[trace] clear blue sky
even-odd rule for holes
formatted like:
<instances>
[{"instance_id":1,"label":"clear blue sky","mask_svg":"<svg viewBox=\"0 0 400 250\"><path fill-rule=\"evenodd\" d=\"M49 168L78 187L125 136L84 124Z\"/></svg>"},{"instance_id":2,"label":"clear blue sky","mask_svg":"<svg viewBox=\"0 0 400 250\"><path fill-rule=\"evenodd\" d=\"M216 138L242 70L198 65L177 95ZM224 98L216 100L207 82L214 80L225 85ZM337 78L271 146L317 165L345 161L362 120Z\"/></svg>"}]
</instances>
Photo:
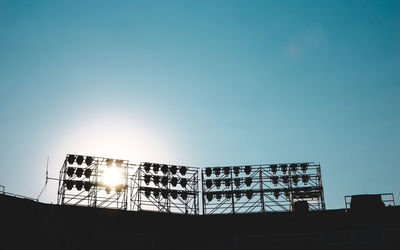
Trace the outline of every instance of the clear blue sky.
<instances>
[{"instance_id":1,"label":"clear blue sky","mask_svg":"<svg viewBox=\"0 0 400 250\"><path fill-rule=\"evenodd\" d=\"M0 0L0 159L0 184L6 186L6 191L36 197L44 184L46 158L50 155L50 175L56 177L66 154L75 153L127 159L133 162L148 161L203 166L310 161L321 162L327 208L344 208L344 194L394 192L398 197L400 189L400 1L103 1L8 1ZM57 183L51 183L43 197L44 202L55 202Z\"/></svg>"}]
</instances>

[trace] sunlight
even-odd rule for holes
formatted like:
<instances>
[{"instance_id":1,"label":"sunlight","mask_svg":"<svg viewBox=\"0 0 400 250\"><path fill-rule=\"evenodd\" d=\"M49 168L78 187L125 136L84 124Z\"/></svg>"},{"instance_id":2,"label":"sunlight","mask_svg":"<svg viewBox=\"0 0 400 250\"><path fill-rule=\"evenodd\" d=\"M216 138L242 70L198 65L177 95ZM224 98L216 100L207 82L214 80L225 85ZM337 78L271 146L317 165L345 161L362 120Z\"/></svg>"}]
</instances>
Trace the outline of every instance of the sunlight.
<instances>
[{"instance_id":1,"label":"sunlight","mask_svg":"<svg viewBox=\"0 0 400 250\"><path fill-rule=\"evenodd\" d=\"M119 168L115 167L116 166L112 166L108 168L107 168L104 170L103 183L111 188L116 186L117 185L122 183L122 175Z\"/></svg>"}]
</instances>

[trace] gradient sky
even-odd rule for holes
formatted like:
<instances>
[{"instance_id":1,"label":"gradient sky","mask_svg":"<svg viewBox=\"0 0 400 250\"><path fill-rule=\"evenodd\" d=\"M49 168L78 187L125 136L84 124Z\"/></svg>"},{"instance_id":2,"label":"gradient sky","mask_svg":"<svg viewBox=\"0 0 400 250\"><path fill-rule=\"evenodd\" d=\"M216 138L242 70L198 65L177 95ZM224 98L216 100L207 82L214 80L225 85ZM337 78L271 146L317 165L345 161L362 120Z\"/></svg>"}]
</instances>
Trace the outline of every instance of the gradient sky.
<instances>
[{"instance_id":1,"label":"gradient sky","mask_svg":"<svg viewBox=\"0 0 400 250\"><path fill-rule=\"evenodd\" d=\"M0 160L0 184L5 185L7 191L36 198L44 184L47 155L50 157L50 176L57 177L66 154L71 153L127 159L134 163L148 161L203 167L219 165L313 161L321 163L327 208L344 208L344 195L367 193L394 192L397 202L400 189L400 1L392 1L99 1L0 1ZM56 203L57 183L51 182L41 200Z\"/></svg>"}]
</instances>

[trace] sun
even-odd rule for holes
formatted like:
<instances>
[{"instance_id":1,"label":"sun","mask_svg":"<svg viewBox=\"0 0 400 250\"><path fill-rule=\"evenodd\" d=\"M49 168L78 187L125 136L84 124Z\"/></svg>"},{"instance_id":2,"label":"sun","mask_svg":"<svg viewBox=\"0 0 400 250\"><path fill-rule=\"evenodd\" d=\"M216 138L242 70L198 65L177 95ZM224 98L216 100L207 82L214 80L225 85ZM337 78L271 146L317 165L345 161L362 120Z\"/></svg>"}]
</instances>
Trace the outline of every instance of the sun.
<instances>
[{"instance_id":1,"label":"sun","mask_svg":"<svg viewBox=\"0 0 400 250\"><path fill-rule=\"evenodd\" d=\"M121 170L114 166L110 166L112 167L108 167L104 170L103 181L103 182L106 186L111 187L111 188L116 186L117 185L122 183L122 175L120 171Z\"/></svg>"}]
</instances>

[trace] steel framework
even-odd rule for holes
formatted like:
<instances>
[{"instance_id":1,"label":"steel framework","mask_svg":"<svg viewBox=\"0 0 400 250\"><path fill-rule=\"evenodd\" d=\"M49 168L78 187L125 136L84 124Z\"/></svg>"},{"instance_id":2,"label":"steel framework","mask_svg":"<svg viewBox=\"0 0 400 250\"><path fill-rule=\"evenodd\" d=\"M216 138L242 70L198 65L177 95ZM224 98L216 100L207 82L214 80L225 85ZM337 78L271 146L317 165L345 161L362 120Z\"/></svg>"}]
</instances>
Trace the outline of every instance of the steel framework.
<instances>
[{"instance_id":1,"label":"steel framework","mask_svg":"<svg viewBox=\"0 0 400 250\"><path fill-rule=\"evenodd\" d=\"M199 181L198 174L198 169L190 167L145 162L140 164L136 171L131 178L132 183L131 198L131 210L138 211L146 210L147 211L153 211L165 213L192 214L199 214L199 194L198 185Z\"/></svg>"},{"instance_id":2,"label":"steel framework","mask_svg":"<svg viewBox=\"0 0 400 250\"><path fill-rule=\"evenodd\" d=\"M202 169L202 196L203 214L248 213L256 213L282 211L293 211L293 206L296 201L307 201L309 205L310 210L320 210L325 209L324 195L322 185L320 165L312 162L306 162L302 163L292 163L270 164L239 166L229 166L208 168Z\"/></svg>"},{"instance_id":3,"label":"steel framework","mask_svg":"<svg viewBox=\"0 0 400 250\"><path fill-rule=\"evenodd\" d=\"M59 182L57 203L61 205L76 205L92 207L109 208L127 210L128 186L128 172L129 162L126 160L122 160L98 157L77 155L68 154L59 173Z\"/></svg>"}]
</instances>

